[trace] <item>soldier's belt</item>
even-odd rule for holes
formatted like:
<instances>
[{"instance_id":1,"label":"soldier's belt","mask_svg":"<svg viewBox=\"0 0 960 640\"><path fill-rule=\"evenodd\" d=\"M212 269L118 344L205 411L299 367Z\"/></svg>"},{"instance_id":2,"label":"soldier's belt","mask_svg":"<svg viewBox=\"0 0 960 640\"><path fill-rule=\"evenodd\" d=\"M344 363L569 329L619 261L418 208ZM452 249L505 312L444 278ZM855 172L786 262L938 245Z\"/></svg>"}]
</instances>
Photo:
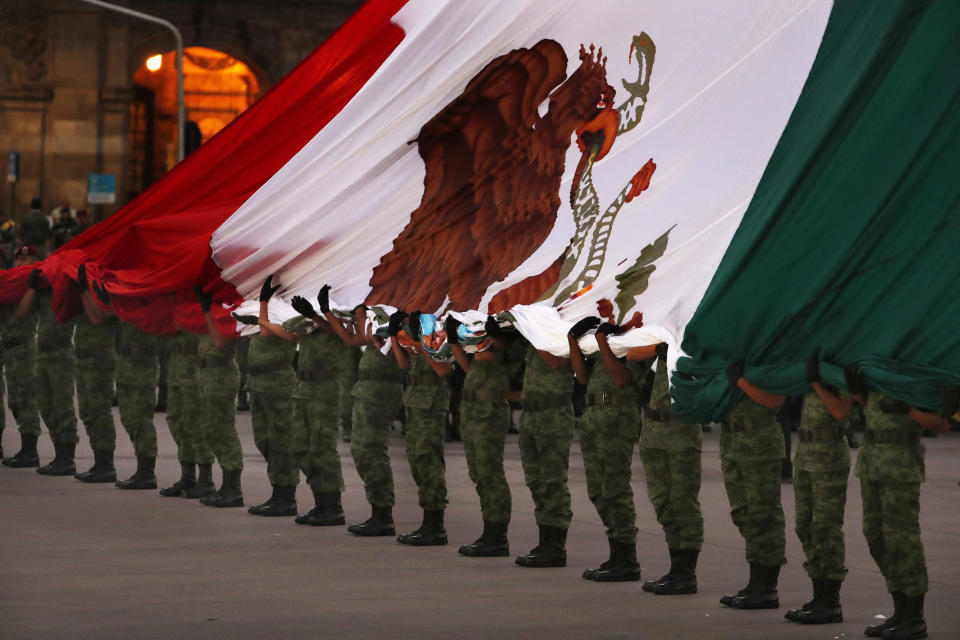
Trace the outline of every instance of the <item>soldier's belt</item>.
<instances>
[{"instance_id":1,"label":"soldier's belt","mask_svg":"<svg viewBox=\"0 0 960 640\"><path fill-rule=\"evenodd\" d=\"M297 376L299 380L309 382L323 382L337 379L327 371L307 370L297 370Z\"/></svg>"},{"instance_id":2,"label":"soldier's belt","mask_svg":"<svg viewBox=\"0 0 960 640\"><path fill-rule=\"evenodd\" d=\"M424 372L426 373L414 374L409 374L407 377L407 383L410 385L435 385L439 384L439 377L433 372Z\"/></svg>"},{"instance_id":3,"label":"soldier's belt","mask_svg":"<svg viewBox=\"0 0 960 640\"><path fill-rule=\"evenodd\" d=\"M646 418L653 421L660 422L670 422L672 418L670 411L665 411L661 412L651 408L648 408L646 412Z\"/></svg>"},{"instance_id":4,"label":"soldier's belt","mask_svg":"<svg viewBox=\"0 0 960 640\"><path fill-rule=\"evenodd\" d=\"M821 429L805 430L801 429L798 434L798 441L806 443L836 443L841 441L846 436L843 432L837 429Z\"/></svg>"},{"instance_id":5,"label":"soldier's belt","mask_svg":"<svg viewBox=\"0 0 960 640\"><path fill-rule=\"evenodd\" d=\"M529 397L524 397L521 402L522 408L526 411L530 411L534 412L555 409L562 409L571 407L571 396L564 394L554 394L550 395L540 395Z\"/></svg>"},{"instance_id":6,"label":"soldier's belt","mask_svg":"<svg viewBox=\"0 0 960 640\"><path fill-rule=\"evenodd\" d=\"M500 390L481 389L477 390L468 390L464 389L461 395L461 399L467 401L475 401L498 402L506 399L506 391Z\"/></svg>"},{"instance_id":7,"label":"soldier's belt","mask_svg":"<svg viewBox=\"0 0 960 640\"><path fill-rule=\"evenodd\" d=\"M141 349L126 347L118 349L118 355L125 357L154 357L158 354L155 349Z\"/></svg>"},{"instance_id":8,"label":"soldier's belt","mask_svg":"<svg viewBox=\"0 0 960 640\"><path fill-rule=\"evenodd\" d=\"M232 361L230 358L223 357L201 356L198 359L199 368L203 368L224 367L229 366Z\"/></svg>"},{"instance_id":9,"label":"soldier's belt","mask_svg":"<svg viewBox=\"0 0 960 640\"><path fill-rule=\"evenodd\" d=\"M612 394L602 392L598 393L590 393L586 394L586 406L616 405L626 405L635 404L635 398L626 394Z\"/></svg>"},{"instance_id":10,"label":"soldier's belt","mask_svg":"<svg viewBox=\"0 0 960 640\"><path fill-rule=\"evenodd\" d=\"M383 375L378 375L368 371L358 371L357 378L358 381L367 381L391 384L401 384L400 380L396 378Z\"/></svg>"},{"instance_id":11,"label":"soldier's belt","mask_svg":"<svg viewBox=\"0 0 960 640\"><path fill-rule=\"evenodd\" d=\"M258 375L292 370L292 362L273 362L275 363L252 364L248 363L247 370L248 374Z\"/></svg>"},{"instance_id":12,"label":"soldier's belt","mask_svg":"<svg viewBox=\"0 0 960 640\"><path fill-rule=\"evenodd\" d=\"M864 439L868 442L876 444L914 444L920 441L920 433L910 433L902 431L889 431L885 430L881 431L873 430L867 428L864 433Z\"/></svg>"},{"instance_id":13,"label":"soldier's belt","mask_svg":"<svg viewBox=\"0 0 960 640\"><path fill-rule=\"evenodd\" d=\"M102 347L98 348L75 348L75 354L78 359L93 359L103 357L112 357L116 355L114 347Z\"/></svg>"}]
</instances>

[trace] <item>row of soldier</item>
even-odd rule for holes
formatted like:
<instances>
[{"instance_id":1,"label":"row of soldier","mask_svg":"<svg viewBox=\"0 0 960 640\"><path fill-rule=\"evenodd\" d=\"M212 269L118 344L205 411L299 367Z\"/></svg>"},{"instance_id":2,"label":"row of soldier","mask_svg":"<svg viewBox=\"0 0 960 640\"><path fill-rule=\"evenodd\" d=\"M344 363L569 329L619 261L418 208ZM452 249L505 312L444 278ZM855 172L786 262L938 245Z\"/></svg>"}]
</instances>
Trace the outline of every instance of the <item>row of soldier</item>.
<instances>
[{"instance_id":1,"label":"row of soldier","mask_svg":"<svg viewBox=\"0 0 960 640\"><path fill-rule=\"evenodd\" d=\"M336 446L343 362L353 362L352 347L364 347L352 393L352 455L373 513L366 521L347 527L358 536L394 536L394 485L388 450L391 425L402 405L406 420L406 452L423 514L420 528L397 536L398 543L415 546L447 545L443 514L447 504L444 455L451 364L427 356L422 337L443 330L457 365L466 372L460 405L460 429L470 477L480 499L483 530L475 542L461 546L458 553L476 558L509 556L510 491L503 466L505 439L512 422L509 402L520 403L519 445L525 480L533 498L540 542L515 562L522 567L566 566L566 536L572 517L566 471L576 423L571 399L575 379L587 387L580 437L588 494L606 528L610 557L582 576L597 583L640 580L631 474L632 453L638 440L649 495L670 551L670 570L659 579L643 582L643 590L664 596L697 592L696 566L703 541L703 521L699 504L702 435L700 426L671 416L665 343L632 349L617 358L606 339L625 330L596 316L578 321L568 332L569 358L540 351L490 317L480 348L465 350L460 343L472 333L449 315L442 328L431 314L395 312L384 335L373 331L360 304L350 320L331 311L327 286L317 295L318 309L299 295L291 303L300 316L280 325L269 321L268 302L278 288L268 278L260 293L260 315L235 317L260 329L248 345L248 385L255 444L266 461L272 496L248 512L264 516L295 516L296 523L326 527L346 524L341 502L344 483ZM856 471L862 484L864 534L894 599L895 615L865 630L867 636L900 639L927 637L922 606L928 582L919 531L919 488L923 478L922 428L942 432L949 424L938 412L908 406L876 392L866 393L864 376L854 366L846 369L847 390L834 388L819 380L819 352L810 357L794 471L797 526L813 588L812 601L787 612L786 619L810 625L843 621L839 593L845 575L843 518L850 459L844 421L856 402L866 408L867 428ZM77 279L86 313L76 324L57 325L39 269L31 274L30 289L15 309L3 309L2 334L10 405L21 433L22 450L3 462L9 466L37 466L38 411L31 398L44 399L39 409L55 446L56 458L37 472L72 476L77 435L72 399L75 366L80 414L96 458L92 468L75 476L85 482L115 482L111 358L116 358L116 386L121 419L137 454L137 472L116 486L127 489L156 488L157 437L152 418L157 371L155 338L105 312L110 295L86 278L82 266ZM235 357L237 341L218 331L210 314L211 296L196 289L209 332L197 335L182 330L174 339L168 367L168 420L183 474L163 495L193 497L213 507L242 507L242 452L233 417L239 378ZM743 377L743 365L735 362L727 371L730 382L744 393L722 424L720 457L732 518L744 538L751 577L744 588L720 599L725 606L741 609L777 609L779 570L786 561L780 474L786 448L776 416L786 397L763 390ZM302 471L314 495L314 508L298 516L295 492ZM955 388L946 390L942 414L953 415L958 400ZM595 335L599 351L585 356L579 342L589 332ZM523 362L523 390L510 390L511 372ZM223 469L220 488L213 486L213 461ZM17 265L35 260L28 248L17 253ZM641 389L653 368L652 389Z\"/></svg>"}]
</instances>

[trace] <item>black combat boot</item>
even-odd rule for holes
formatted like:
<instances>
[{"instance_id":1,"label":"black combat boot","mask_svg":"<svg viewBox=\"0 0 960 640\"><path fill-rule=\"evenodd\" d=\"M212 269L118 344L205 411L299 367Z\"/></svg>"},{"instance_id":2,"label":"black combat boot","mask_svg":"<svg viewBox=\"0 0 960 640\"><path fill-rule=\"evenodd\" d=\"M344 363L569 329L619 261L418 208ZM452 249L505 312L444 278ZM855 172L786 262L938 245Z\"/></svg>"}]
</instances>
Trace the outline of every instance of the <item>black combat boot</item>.
<instances>
[{"instance_id":1,"label":"black combat boot","mask_svg":"<svg viewBox=\"0 0 960 640\"><path fill-rule=\"evenodd\" d=\"M641 577L641 570L637 561L636 548L635 542L612 542L612 554L610 563L606 568L595 570L592 580L596 582L610 582L639 581Z\"/></svg>"},{"instance_id":2,"label":"black combat boot","mask_svg":"<svg viewBox=\"0 0 960 640\"><path fill-rule=\"evenodd\" d=\"M382 507L372 506L372 514L370 518L363 523L351 524L347 529L348 532L355 535L368 537L379 536L392 536L396 535L392 514L392 507Z\"/></svg>"},{"instance_id":3,"label":"black combat boot","mask_svg":"<svg viewBox=\"0 0 960 640\"><path fill-rule=\"evenodd\" d=\"M317 516L325 506L325 494L315 490L311 490L315 500L315 506L305 514L296 515L295 523L300 524L310 524L310 520Z\"/></svg>"},{"instance_id":4,"label":"black combat boot","mask_svg":"<svg viewBox=\"0 0 960 640\"><path fill-rule=\"evenodd\" d=\"M272 491L270 497L263 503L249 507L247 512L252 515L262 515L262 510L267 507L271 506L277 501L279 488L276 486L272 486Z\"/></svg>"},{"instance_id":5,"label":"black combat boot","mask_svg":"<svg viewBox=\"0 0 960 640\"><path fill-rule=\"evenodd\" d=\"M671 560L671 569L667 575L647 590L658 595L680 595L697 593L696 567L699 554L699 550L681 550L670 550Z\"/></svg>"},{"instance_id":6,"label":"black combat boot","mask_svg":"<svg viewBox=\"0 0 960 640\"><path fill-rule=\"evenodd\" d=\"M654 580L646 581L641 586L642 590L649 592L653 592L653 587L666 581L670 578L670 573L673 571L676 564L676 551L672 549L669 549L669 553L671 560L671 567L667 574L665 574L658 579Z\"/></svg>"},{"instance_id":7,"label":"black combat boot","mask_svg":"<svg viewBox=\"0 0 960 640\"><path fill-rule=\"evenodd\" d=\"M775 566L759 566L757 573L757 578L750 592L734 599L732 606L739 609L773 609L779 607L779 603L777 587L780 570L780 565Z\"/></svg>"},{"instance_id":8,"label":"black combat boot","mask_svg":"<svg viewBox=\"0 0 960 640\"><path fill-rule=\"evenodd\" d=\"M784 616L788 621L798 622L800 614L807 612L814 608L817 604L818 600L823 598L822 590L823 588L823 581L812 578L813 594L813 598L809 601L805 603L798 609L791 609L786 612Z\"/></svg>"},{"instance_id":9,"label":"black combat boot","mask_svg":"<svg viewBox=\"0 0 960 640\"><path fill-rule=\"evenodd\" d=\"M533 568L566 567L566 557L565 544L567 529L549 526L540 526L540 538L539 543L529 554L517 557L515 563L520 566Z\"/></svg>"},{"instance_id":10,"label":"black combat boot","mask_svg":"<svg viewBox=\"0 0 960 640\"><path fill-rule=\"evenodd\" d=\"M131 477L126 480L122 480L115 483L118 488L129 490L157 489L157 480L154 472L155 466L155 458L137 455L137 470Z\"/></svg>"},{"instance_id":11,"label":"black combat boot","mask_svg":"<svg viewBox=\"0 0 960 640\"><path fill-rule=\"evenodd\" d=\"M837 580L821 580L814 580L814 598L812 606L797 613L794 621L804 624L826 624L843 622L842 610L839 597L840 590L842 582Z\"/></svg>"},{"instance_id":12,"label":"black combat boot","mask_svg":"<svg viewBox=\"0 0 960 640\"><path fill-rule=\"evenodd\" d=\"M900 619L905 597L902 592L892 592L892 597L894 605L894 613L888 618L879 624L866 627L863 634L870 637L882 637L883 632L889 629L896 627Z\"/></svg>"},{"instance_id":13,"label":"black combat boot","mask_svg":"<svg viewBox=\"0 0 960 640\"><path fill-rule=\"evenodd\" d=\"M881 637L885 640L921 640L928 637L924 616L924 594L912 597L901 593L902 602L900 616L897 623L883 631Z\"/></svg>"},{"instance_id":14,"label":"black combat boot","mask_svg":"<svg viewBox=\"0 0 960 640\"><path fill-rule=\"evenodd\" d=\"M199 503L209 506L221 508L242 507L244 503L241 486L241 470L230 470L222 469L222 481L221 488L217 491L201 498Z\"/></svg>"},{"instance_id":15,"label":"black combat boot","mask_svg":"<svg viewBox=\"0 0 960 640\"><path fill-rule=\"evenodd\" d=\"M73 443L55 443L55 457L49 464L42 466L37 469L37 473L44 475L57 476L71 476L76 473L76 469L74 459L76 445Z\"/></svg>"},{"instance_id":16,"label":"black combat boot","mask_svg":"<svg viewBox=\"0 0 960 640\"><path fill-rule=\"evenodd\" d=\"M585 569L582 574L583 579L588 580L593 580L596 573L607 569L614 560L614 551L616 543L608 538L608 543L610 550L609 558L598 567L594 569Z\"/></svg>"},{"instance_id":17,"label":"black combat boot","mask_svg":"<svg viewBox=\"0 0 960 640\"><path fill-rule=\"evenodd\" d=\"M482 534L474 543L461 546L458 550L459 554L472 557L503 557L509 555L509 546L507 536L508 522L490 522L485 520Z\"/></svg>"},{"instance_id":18,"label":"black combat boot","mask_svg":"<svg viewBox=\"0 0 960 640\"><path fill-rule=\"evenodd\" d=\"M408 534L402 534L396 539L399 543L411 546L440 546L448 544L448 540L444 525L444 510L425 510L423 513L423 519L420 528Z\"/></svg>"},{"instance_id":19,"label":"black combat boot","mask_svg":"<svg viewBox=\"0 0 960 640\"><path fill-rule=\"evenodd\" d=\"M83 482L90 483L113 483L117 479L113 461L114 454L112 450L94 450L94 464L88 471L75 474L75 478Z\"/></svg>"},{"instance_id":20,"label":"black combat boot","mask_svg":"<svg viewBox=\"0 0 960 640\"><path fill-rule=\"evenodd\" d=\"M269 517L284 517L297 515L296 490L296 485L290 486L278 486L276 489L276 497L272 503L264 505L258 515Z\"/></svg>"},{"instance_id":21,"label":"black combat boot","mask_svg":"<svg viewBox=\"0 0 960 640\"><path fill-rule=\"evenodd\" d=\"M738 598L743 597L752 591L757 578L760 567L757 563L750 563L749 568L749 578L748 583L745 587L734 594L726 594L721 597L720 603L726 606L730 607L734 606L734 601Z\"/></svg>"},{"instance_id":22,"label":"black combat boot","mask_svg":"<svg viewBox=\"0 0 960 640\"><path fill-rule=\"evenodd\" d=\"M212 477L212 464L198 464L198 475L197 480L194 486L182 492L183 497L190 499L198 499L214 493L216 489Z\"/></svg>"},{"instance_id":23,"label":"black combat boot","mask_svg":"<svg viewBox=\"0 0 960 640\"><path fill-rule=\"evenodd\" d=\"M165 497L174 497L183 495L197 484L196 475L196 465L189 463L181 463L181 478L169 487L160 489L159 494Z\"/></svg>"},{"instance_id":24,"label":"black combat boot","mask_svg":"<svg viewBox=\"0 0 960 640\"><path fill-rule=\"evenodd\" d=\"M312 517L308 517L306 524L314 526L336 526L345 524L345 518L341 502L341 495L339 491L334 492L326 492L319 494L322 506Z\"/></svg>"},{"instance_id":25,"label":"black combat boot","mask_svg":"<svg viewBox=\"0 0 960 640\"><path fill-rule=\"evenodd\" d=\"M39 459L37 451L37 446L38 436L21 433L21 449L13 456L2 460L3 465L14 468L18 468L39 467Z\"/></svg>"}]
</instances>

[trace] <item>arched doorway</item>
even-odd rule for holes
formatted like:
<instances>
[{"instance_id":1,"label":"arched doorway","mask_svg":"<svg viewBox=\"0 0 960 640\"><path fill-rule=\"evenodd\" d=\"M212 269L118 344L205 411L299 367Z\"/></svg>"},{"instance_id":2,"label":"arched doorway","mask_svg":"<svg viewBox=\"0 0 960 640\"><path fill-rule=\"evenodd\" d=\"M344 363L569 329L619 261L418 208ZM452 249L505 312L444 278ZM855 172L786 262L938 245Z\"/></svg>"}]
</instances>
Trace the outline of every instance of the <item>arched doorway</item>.
<instances>
[{"instance_id":1,"label":"arched doorway","mask_svg":"<svg viewBox=\"0 0 960 640\"><path fill-rule=\"evenodd\" d=\"M177 83L174 51L170 51L147 58L133 76L133 98L130 115L130 149L128 179L128 193L131 198L145 189L176 163ZM205 142L251 105L261 93L264 82L250 66L228 53L203 47L187 47L184 52L184 100L188 124L185 139L190 150L191 137L190 130L199 131L200 141Z\"/></svg>"}]
</instances>

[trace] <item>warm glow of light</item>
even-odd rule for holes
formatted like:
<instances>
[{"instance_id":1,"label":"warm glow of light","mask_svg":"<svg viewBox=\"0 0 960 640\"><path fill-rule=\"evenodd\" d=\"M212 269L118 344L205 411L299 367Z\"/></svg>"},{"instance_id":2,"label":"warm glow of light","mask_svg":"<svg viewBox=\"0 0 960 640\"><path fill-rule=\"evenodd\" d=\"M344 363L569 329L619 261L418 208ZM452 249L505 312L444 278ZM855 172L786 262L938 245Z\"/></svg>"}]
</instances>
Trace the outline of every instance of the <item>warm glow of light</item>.
<instances>
[{"instance_id":1,"label":"warm glow of light","mask_svg":"<svg viewBox=\"0 0 960 640\"><path fill-rule=\"evenodd\" d=\"M155 72L161 69L162 65L162 54L157 54L147 59L146 66L149 71Z\"/></svg>"}]
</instances>

